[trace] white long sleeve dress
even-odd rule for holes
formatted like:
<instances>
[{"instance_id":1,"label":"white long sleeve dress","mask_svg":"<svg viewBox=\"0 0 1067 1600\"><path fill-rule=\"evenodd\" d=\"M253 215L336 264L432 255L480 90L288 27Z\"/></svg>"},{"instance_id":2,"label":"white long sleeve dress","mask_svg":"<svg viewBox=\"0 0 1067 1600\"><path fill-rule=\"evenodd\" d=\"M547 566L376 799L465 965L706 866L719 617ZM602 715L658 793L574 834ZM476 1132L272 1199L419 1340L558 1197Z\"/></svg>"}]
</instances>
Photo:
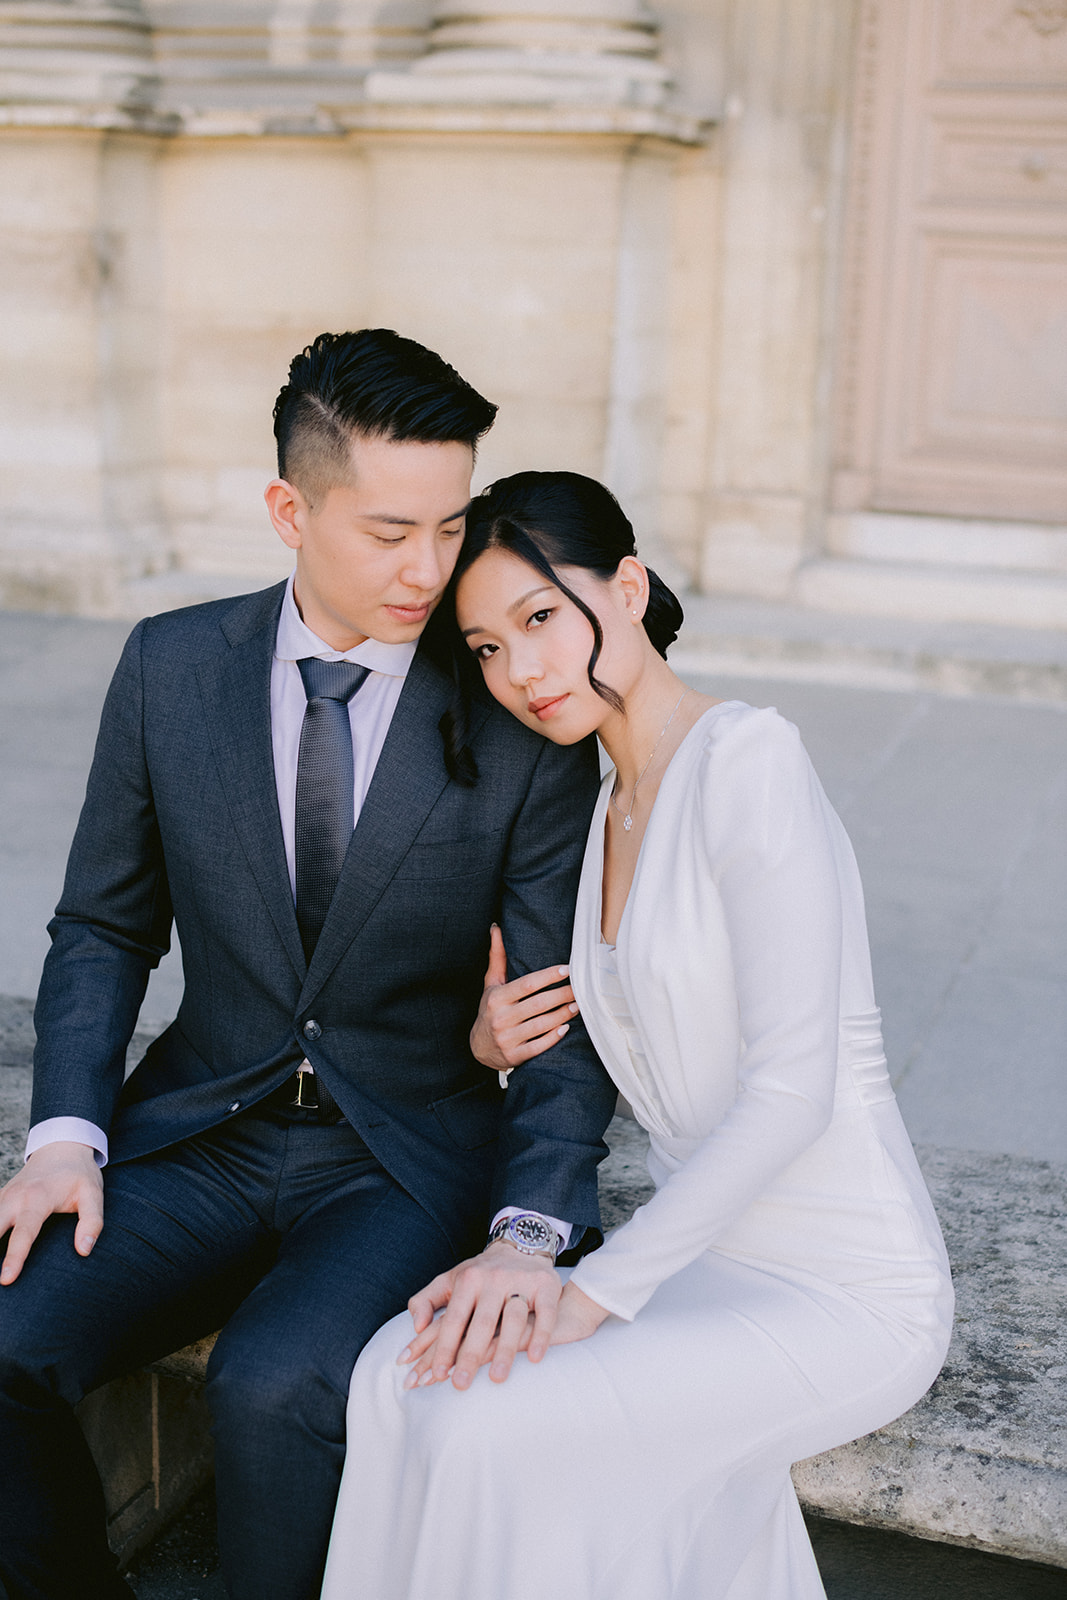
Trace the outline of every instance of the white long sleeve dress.
<instances>
[{"instance_id":1,"label":"white long sleeve dress","mask_svg":"<svg viewBox=\"0 0 1067 1600\"><path fill-rule=\"evenodd\" d=\"M573 1271L573 1281L612 1314L591 1339L551 1349L538 1367L521 1358L503 1386L480 1374L466 1394L443 1385L406 1393L396 1357L411 1333L406 1314L385 1325L358 1361L350 1393L348 1448L322 1600L822 1600L822 1588L789 1477L790 1464L881 1426L918 1401L940 1369L950 1334L953 1295L940 1230L892 1096L874 1001L861 889L852 849L792 726L775 713L729 701L711 708L686 735L661 782L614 950L600 939L604 825L611 775L593 818L576 915L571 977L585 1022L604 1062L650 1136L655 1196Z\"/></svg>"}]
</instances>

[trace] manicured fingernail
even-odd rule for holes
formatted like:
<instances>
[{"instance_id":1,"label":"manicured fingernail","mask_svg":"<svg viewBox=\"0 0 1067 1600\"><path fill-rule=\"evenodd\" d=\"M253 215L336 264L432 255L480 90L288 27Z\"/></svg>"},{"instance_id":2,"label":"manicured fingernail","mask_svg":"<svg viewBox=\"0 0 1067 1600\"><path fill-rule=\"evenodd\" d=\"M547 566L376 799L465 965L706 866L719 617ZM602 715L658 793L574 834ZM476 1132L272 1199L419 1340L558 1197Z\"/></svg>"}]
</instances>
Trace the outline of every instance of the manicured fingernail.
<instances>
[{"instance_id":1,"label":"manicured fingernail","mask_svg":"<svg viewBox=\"0 0 1067 1600\"><path fill-rule=\"evenodd\" d=\"M569 975L570 970L569 965L563 965L558 968L560 977L565 977Z\"/></svg>"},{"instance_id":2,"label":"manicured fingernail","mask_svg":"<svg viewBox=\"0 0 1067 1600\"><path fill-rule=\"evenodd\" d=\"M465 1389L470 1386L471 1379L470 1374L464 1371L461 1371L455 1375L454 1386L458 1389Z\"/></svg>"},{"instance_id":3,"label":"manicured fingernail","mask_svg":"<svg viewBox=\"0 0 1067 1600\"><path fill-rule=\"evenodd\" d=\"M578 1012L579 1008L577 1003L572 1003L569 1005L569 1009L572 1015Z\"/></svg>"},{"instance_id":4,"label":"manicured fingernail","mask_svg":"<svg viewBox=\"0 0 1067 1600\"><path fill-rule=\"evenodd\" d=\"M558 1027L557 1034L560 1037L564 1036L569 1030L569 1024L563 1024Z\"/></svg>"},{"instance_id":5,"label":"manicured fingernail","mask_svg":"<svg viewBox=\"0 0 1067 1600\"><path fill-rule=\"evenodd\" d=\"M412 1370L404 1379L403 1388L406 1392L415 1388L420 1381L416 1371Z\"/></svg>"},{"instance_id":6,"label":"manicured fingernail","mask_svg":"<svg viewBox=\"0 0 1067 1600\"><path fill-rule=\"evenodd\" d=\"M411 1347L406 1347L397 1358L397 1365L407 1364L412 1358Z\"/></svg>"},{"instance_id":7,"label":"manicured fingernail","mask_svg":"<svg viewBox=\"0 0 1067 1600\"><path fill-rule=\"evenodd\" d=\"M432 1369L426 1371L418 1381L418 1386L421 1387L429 1386L436 1381L436 1375Z\"/></svg>"}]
</instances>

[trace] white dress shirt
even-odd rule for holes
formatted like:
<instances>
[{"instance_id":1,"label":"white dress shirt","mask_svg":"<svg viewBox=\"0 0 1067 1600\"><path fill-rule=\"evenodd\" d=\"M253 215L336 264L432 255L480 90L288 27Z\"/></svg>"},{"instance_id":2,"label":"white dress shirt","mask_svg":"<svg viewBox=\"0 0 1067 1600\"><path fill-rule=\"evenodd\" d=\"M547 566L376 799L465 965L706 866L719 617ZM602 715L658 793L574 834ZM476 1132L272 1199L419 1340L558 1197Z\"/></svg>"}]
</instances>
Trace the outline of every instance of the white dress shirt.
<instances>
[{"instance_id":1,"label":"white dress shirt","mask_svg":"<svg viewBox=\"0 0 1067 1600\"><path fill-rule=\"evenodd\" d=\"M329 661L344 660L370 668L369 675L348 703L354 758L354 822L358 819L418 642L392 644L369 638L344 653L333 649L310 630L301 617L293 594L295 573L289 576L280 612L271 672L270 694L273 759L281 825L291 888L295 900L295 811L299 745L307 697L297 661L312 656ZM45 1144L67 1141L90 1144L101 1167L108 1161L108 1142L105 1132L85 1119L55 1116L31 1128L26 1145L26 1159ZM571 1225L547 1217L567 1244ZM508 1207L494 1218L515 1214L519 1208Z\"/></svg>"}]
</instances>

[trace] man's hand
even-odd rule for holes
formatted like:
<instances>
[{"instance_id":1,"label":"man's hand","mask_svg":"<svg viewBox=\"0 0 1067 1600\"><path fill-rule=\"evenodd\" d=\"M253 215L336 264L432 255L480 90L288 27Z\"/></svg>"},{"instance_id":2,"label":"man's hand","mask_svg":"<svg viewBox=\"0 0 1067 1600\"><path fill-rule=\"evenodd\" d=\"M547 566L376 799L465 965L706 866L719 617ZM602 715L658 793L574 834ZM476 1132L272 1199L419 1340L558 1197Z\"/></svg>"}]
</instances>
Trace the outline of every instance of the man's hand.
<instances>
[{"instance_id":1,"label":"man's hand","mask_svg":"<svg viewBox=\"0 0 1067 1600\"><path fill-rule=\"evenodd\" d=\"M79 1218L75 1233L75 1248L80 1255L89 1256L103 1225L103 1180L91 1145L62 1141L42 1146L28 1160L22 1170L0 1190L0 1237L11 1230L0 1273L0 1285L9 1285L17 1279L45 1220L51 1215L76 1213Z\"/></svg>"},{"instance_id":2,"label":"man's hand","mask_svg":"<svg viewBox=\"0 0 1067 1600\"><path fill-rule=\"evenodd\" d=\"M502 1383L508 1376L517 1350L527 1348L530 1360L539 1361L549 1346L563 1284L548 1255L524 1254L505 1241L496 1241L479 1255L442 1274L408 1302L417 1334L398 1361L412 1366L404 1387L412 1388L446 1380L451 1371L455 1389L467 1389L480 1365L489 1360L491 1380ZM433 1315L444 1306L444 1313L436 1322Z\"/></svg>"},{"instance_id":3,"label":"man's hand","mask_svg":"<svg viewBox=\"0 0 1067 1600\"><path fill-rule=\"evenodd\" d=\"M556 966L534 972L508 982L505 948L499 925L492 924L489 962L478 1012L470 1037L471 1052L484 1066L505 1074L512 1068L551 1048L568 1031L569 1023L578 1010L570 983L558 984L569 975L569 966Z\"/></svg>"}]
</instances>

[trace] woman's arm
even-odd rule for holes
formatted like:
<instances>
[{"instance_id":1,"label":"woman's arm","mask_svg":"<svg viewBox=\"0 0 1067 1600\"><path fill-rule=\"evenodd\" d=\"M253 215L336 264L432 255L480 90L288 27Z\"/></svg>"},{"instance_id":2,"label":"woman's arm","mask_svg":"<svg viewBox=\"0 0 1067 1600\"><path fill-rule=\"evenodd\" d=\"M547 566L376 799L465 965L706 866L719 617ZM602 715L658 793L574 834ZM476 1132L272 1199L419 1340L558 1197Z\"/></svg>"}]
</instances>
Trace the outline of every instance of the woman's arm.
<instances>
[{"instance_id":1,"label":"woman's arm","mask_svg":"<svg viewBox=\"0 0 1067 1600\"><path fill-rule=\"evenodd\" d=\"M833 831L839 827L793 727L772 713L750 714L708 747L697 791L687 797L686 826L699 827L706 878L700 883L696 923L702 897L717 896L729 937L742 1043L734 1104L679 1171L596 1253L579 1264L571 1281L597 1303L630 1320L661 1282L695 1260L828 1126L832 1113L837 1061L840 994L841 900ZM639 1016L650 1047L692 1010L691 997L669 993L670 1016ZM678 926L677 938L699 937L699 927ZM708 973L708 984L729 982L729 972ZM632 972L640 1012L641 972ZM700 1040L681 1041L691 1053Z\"/></svg>"}]
</instances>

